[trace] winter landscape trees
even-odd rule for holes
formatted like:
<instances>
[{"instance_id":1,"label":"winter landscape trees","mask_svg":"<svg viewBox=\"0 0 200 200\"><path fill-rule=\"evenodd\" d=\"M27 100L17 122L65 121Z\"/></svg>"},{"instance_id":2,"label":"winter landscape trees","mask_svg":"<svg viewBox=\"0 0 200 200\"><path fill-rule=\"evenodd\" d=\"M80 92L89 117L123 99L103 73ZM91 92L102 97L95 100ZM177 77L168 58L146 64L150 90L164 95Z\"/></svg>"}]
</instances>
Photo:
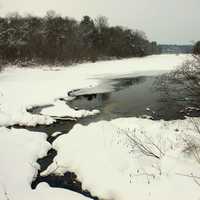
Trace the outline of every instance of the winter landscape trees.
<instances>
[{"instance_id":1,"label":"winter landscape trees","mask_svg":"<svg viewBox=\"0 0 200 200\"><path fill-rule=\"evenodd\" d=\"M69 63L87 61L94 61L105 58L112 58L110 57L120 58L142 56L159 53L159 49L156 42L151 42L146 38L145 34L139 31L135 31L119 26L109 26L108 21L106 17L100 16L93 20L88 16L84 16L80 22L68 17L62 17L58 15L53 11L48 11L45 17L38 17L30 15L23 17L16 12L0 18L0 58L2 63L15 62L34 61L38 63Z\"/></svg>"}]
</instances>

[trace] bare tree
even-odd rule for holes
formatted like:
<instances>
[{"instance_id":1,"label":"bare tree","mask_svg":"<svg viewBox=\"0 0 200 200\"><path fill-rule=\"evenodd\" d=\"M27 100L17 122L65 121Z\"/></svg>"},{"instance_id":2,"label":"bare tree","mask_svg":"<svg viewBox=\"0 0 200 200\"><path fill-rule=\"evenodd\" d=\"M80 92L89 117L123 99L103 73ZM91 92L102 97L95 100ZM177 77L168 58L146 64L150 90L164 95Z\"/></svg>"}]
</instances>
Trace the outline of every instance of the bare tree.
<instances>
[{"instance_id":1,"label":"bare tree","mask_svg":"<svg viewBox=\"0 0 200 200\"><path fill-rule=\"evenodd\" d=\"M195 55L199 55L200 53L200 41L196 42L193 48L193 52Z\"/></svg>"},{"instance_id":2,"label":"bare tree","mask_svg":"<svg viewBox=\"0 0 200 200\"><path fill-rule=\"evenodd\" d=\"M172 78L178 81L184 85L185 87L185 88L190 96L190 98L194 99L197 102L195 102L199 107L200 103L200 56L194 56L193 59L189 60L188 60L182 64L182 66L172 73L171 74Z\"/></svg>"},{"instance_id":3,"label":"bare tree","mask_svg":"<svg viewBox=\"0 0 200 200\"><path fill-rule=\"evenodd\" d=\"M100 31L104 28L108 27L109 26L108 22L108 18L104 16L98 16L95 20L95 24L98 30Z\"/></svg>"},{"instance_id":4,"label":"bare tree","mask_svg":"<svg viewBox=\"0 0 200 200\"><path fill-rule=\"evenodd\" d=\"M193 108L193 111L198 111L199 108L200 110L200 56L196 55L192 55L194 56L186 61L175 70L169 73L165 74L161 76L157 79L155 87L164 94L169 101L173 101L173 103L186 111L188 109Z\"/></svg>"}]
</instances>

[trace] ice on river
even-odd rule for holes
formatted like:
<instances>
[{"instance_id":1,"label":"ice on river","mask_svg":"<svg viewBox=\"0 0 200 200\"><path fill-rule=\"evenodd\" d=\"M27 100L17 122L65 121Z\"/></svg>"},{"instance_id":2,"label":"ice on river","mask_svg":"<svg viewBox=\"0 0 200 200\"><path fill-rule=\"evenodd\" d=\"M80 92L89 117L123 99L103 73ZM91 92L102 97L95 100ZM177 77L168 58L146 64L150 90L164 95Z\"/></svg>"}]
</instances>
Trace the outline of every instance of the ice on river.
<instances>
[{"instance_id":1,"label":"ice on river","mask_svg":"<svg viewBox=\"0 0 200 200\"><path fill-rule=\"evenodd\" d=\"M78 124L66 135L60 136L54 141L53 146L58 152L53 163L43 174L44 175L54 172L61 174L68 170L76 172L80 181L82 181L84 189L88 189L94 195L104 199L126 200L135 198L140 200L147 199L153 200L168 199L196 200L200 198L200 190L195 178L200 176L199 164L188 149L185 141L198 142L198 135L190 119L167 122L163 121L152 121L147 119L129 118L111 120L110 122L102 121L85 126ZM30 185L35 176L39 167L35 160L46 155L48 150L53 147L46 140L46 135L41 133L35 133L25 130L8 129L2 126L17 124L26 125L48 124L53 122L52 113L61 116L68 115L85 117L92 114L97 114L97 111L84 111L80 112L70 109L57 99L62 98L69 98L68 92L75 89L98 86L105 77L116 77L130 75L135 76L160 74L175 68L191 56L187 55L155 55L142 58L125 59L118 61L107 61L82 64L77 66L52 68L48 67L23 69L12 67L7 69L0 74L0 129L0 200L36 200L44 199L75 200L88 199L81 195L64 189L52 188L44 183L39 184L36 190L32 190ZM43 111L45 115L33 115L25 110L36 105L44 105L53 103L54 107Z\"/></svg>"},{"instance_id":2,"label":"ice on river","mask_svg":"<svg viewBox=\"0 0 200 200\"><path fill-rule=\"evenodd\" d=\"M107 77L114 77L125 76L128 74L134 76L162 74L167 71L174 69L184 61L192 56L189 55L155 55L142 58L135 58L111 61L105 61L94 63L81 64L76 66L51 68L47 66L35 68L18 68L13 66L7 69L0 74L0 125L13 124L17 122L24 124L30 124L32 120L26 113L26 109L36 105L54 104L57 99L63 97L69 99L68 92L74 89L93 87L98 85ZM52 119L48 118L41 119L41 116L34 116L33 125L42 122L46 124L50 123Z\"/></svg>"},{"instance_id":3,"label":"ice on river","mask_svg":"<svg viewBox=\"0 0 200 200\"><path fill-rule=\"evenodd\" d=\"M74 109L69 107L64 101L57 100L52 107L49 107L42 110L41 114L46 115L62 117L69 116L75 118L83 118L89 116L95 115L99 113L101 111L95 109L91 111L83 110L74 110Z\"/></svg>"}]
</instances>

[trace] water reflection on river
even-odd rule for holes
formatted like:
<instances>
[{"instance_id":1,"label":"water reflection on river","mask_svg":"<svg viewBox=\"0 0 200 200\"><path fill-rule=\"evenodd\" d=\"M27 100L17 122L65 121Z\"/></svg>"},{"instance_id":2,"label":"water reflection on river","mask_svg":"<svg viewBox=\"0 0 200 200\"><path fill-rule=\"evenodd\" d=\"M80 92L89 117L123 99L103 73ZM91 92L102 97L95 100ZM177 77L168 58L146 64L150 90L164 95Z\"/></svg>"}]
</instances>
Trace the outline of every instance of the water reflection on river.
<instances>
[{"instance_id":1,"label":"water reflection on river","mask_svg":"<svg viewBox=\"0 0 200 200\"><path fill-rule=\"evenodd\" d=\"M110 80L109 84L113 86L113 91L109 92L94 93L92 94L89 89L87 90L83 90L75 91L72 95L76 97L73 101L67 103L71 106L76 109L86 109L88 110L97 109L101 110L101 114L95 119L103 119L107 120L119 117L134 117L132 116L140 117L148 115L155 119L166 119L164 120L181 119L186 115L192 114L187 111L186 113L186 107L192 107L192 102L187 100L187 94L184 90L183 86L176 83L169 83L167 90L160 86L163 84L158 77L149 76L147 77L141 76L143 77L126 78L122 78ZM199 115L196 110L192 115ZM181 95L177 91L182 91ZM92 91L94 92L94 88Z\"/></svg>"}]
</instances>

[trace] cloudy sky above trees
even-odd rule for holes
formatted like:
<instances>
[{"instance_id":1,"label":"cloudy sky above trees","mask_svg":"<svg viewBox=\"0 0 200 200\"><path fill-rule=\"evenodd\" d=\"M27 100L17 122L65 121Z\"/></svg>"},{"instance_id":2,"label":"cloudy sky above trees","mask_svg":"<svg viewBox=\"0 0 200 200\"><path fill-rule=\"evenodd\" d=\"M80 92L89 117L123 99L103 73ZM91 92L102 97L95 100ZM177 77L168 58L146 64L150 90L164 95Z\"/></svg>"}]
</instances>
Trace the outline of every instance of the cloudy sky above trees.
<instances>
[{"instance_id":1,"label":"cloudy sky above trees","mask_svg":"<svg viewBox=\"0 0 200 200\"><path fill-rule=\"evenodd\" d=\"M118 25L127 26L133 29L139 29L144 31L149 39L158 41L160 43L166 43L189 44L193 41L196 41L200 39L200 14L199 10L200 6L200 0L122 0L52 0L0 0L0 14L3 16L11 12L17 11L21 14L31 13L31 14L43 16L47 10L54 10L63 16L68 16L80 20L84 15L88 15L94 18L100 15L108 17L110 25Z\"/></svg>"}]
</instances>

